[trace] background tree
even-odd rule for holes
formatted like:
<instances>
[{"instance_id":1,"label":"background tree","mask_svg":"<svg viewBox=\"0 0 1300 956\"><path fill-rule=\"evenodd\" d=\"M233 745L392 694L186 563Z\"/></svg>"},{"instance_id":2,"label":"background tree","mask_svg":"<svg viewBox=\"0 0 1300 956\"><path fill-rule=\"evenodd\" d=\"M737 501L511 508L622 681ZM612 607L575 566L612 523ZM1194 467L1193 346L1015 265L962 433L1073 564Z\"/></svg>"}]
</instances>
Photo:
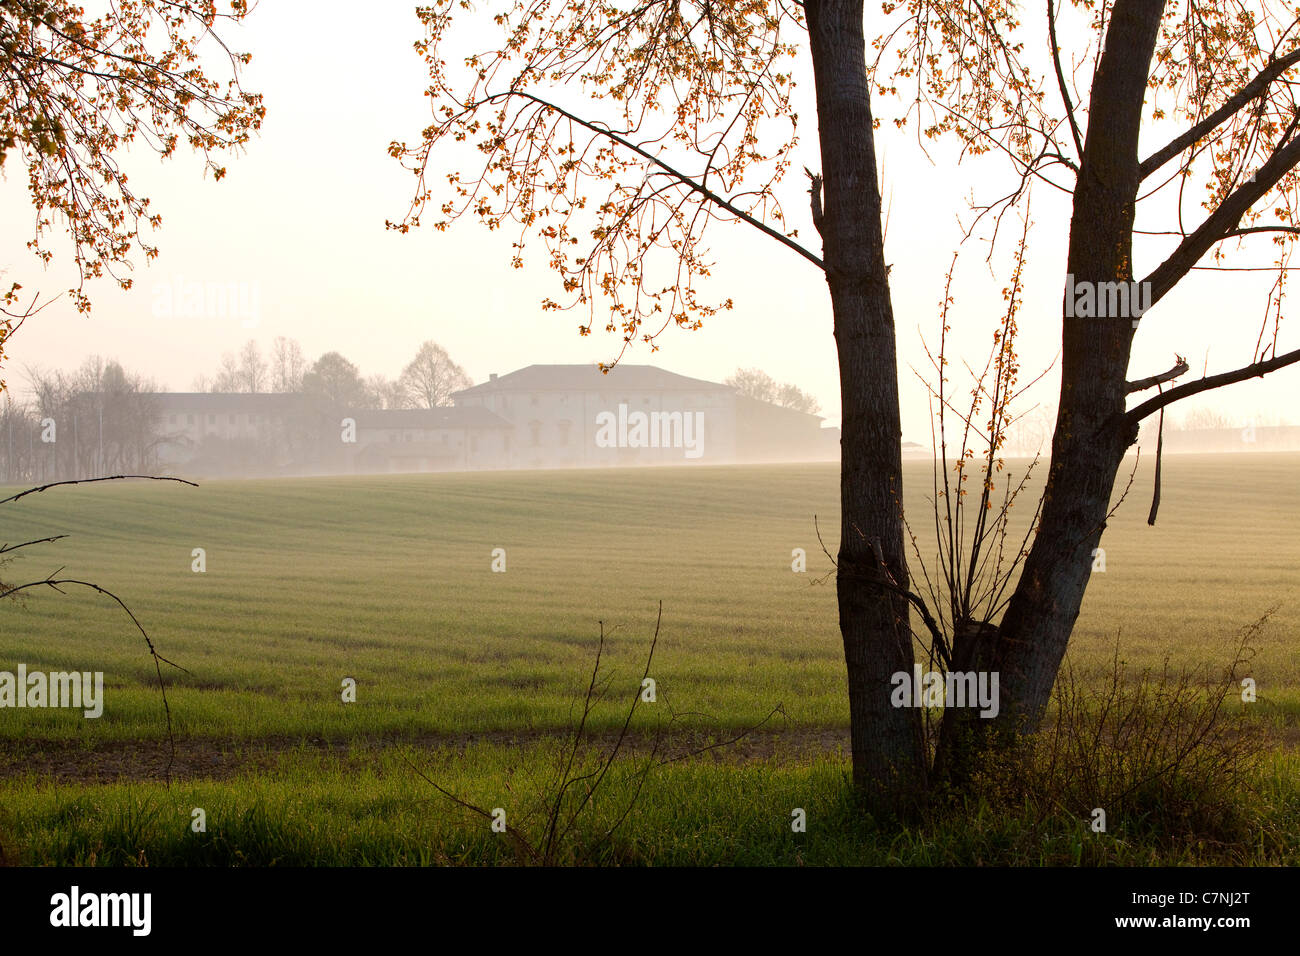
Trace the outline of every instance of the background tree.
<instances>
[{"instance_id":1,"label":"background tree","mask_svg":"<svg viewBox=\"0 0 1300 956\"><path fill-rule=\"evenodd\" d=\"M361 377L358 368L337 352L328 352L321 356L303 376L303 392L308 395L343 407L356 408L370 407L373 403L371 394Z\"/></svg>"},{"instance_id":2,"label":"background tree","mask_svg":"<svg viewBox=\"0 0 1300 956\"><path fill-rule=\"evenodd\" d=\"M254 340L249 339L240 351L238 373L239 392L260 393L267 391L269 383L267 363L262 359L258 345Z\"/></svg>"},{"instance_id":3,"label":"background tree","mask_svg":"<svg viewBox=\"0 0 1300 956\"><path fill-rule=\"evenodd\" d=\"M271 352L270 367L270 390L277 393L295 393L302 391L302 381L307 365L306 360L299 343L295 340L280 336L273 341Z\"/></svg>"},{"instance_id":4,"label":"background tree","mask_svg":"<svg viewBox=\"0 0 1300 956\"><path fill-rule=\"evenodd\" d=\"M11 393L6 392L0 405L0 460L4 461L0 472L0 480L11 484L36 480L35 436L39 433L39 419L30 403L14 401Z\"/></svg>"},{"instance_id":5,"label":"background tree","mask_svg":"<svg viewBox=\"0 0 1300 956\"><path fill-rule=\"evenodd\" d=\"M165 439L160 430L161 410L157 397L158 384L126 369L118 362L92 355L73 372L28 370L34 401L30 410L15 405L6 416L6 434L0 435L6 457L6 469L15 479L49 481L98 476L111 472L144 472L154 469L158 447Z\"/></svg>"},{"instance_id":6,"label":"background tree","mask_svg":"<svg viewBox=\"0 0 1300 956\"><path fill-rule=\"evenodd\" d=\"M759 369L738 369L734 374L725 380L725 384L732 386L741 394L751 398L814 415L821 408L815 398L792 384L778 384L770 375Z\"/></svg>"},{"instance_id":7,"label":"background tree","mask_svg":"<svg viewBox=\"0 0 1300 956\"><path fill-rule=\"evenodd\" d=\"M444 348L432 341L426 341L420 346L415 357L404 369L400 378L400 389L412 406L429 409L452 404L451 395L455 392L469 387L473 384L461 366L454 362Z\"/></svg>"},{"instance_id":8,"label":"background tree","mask_svg":"<svg viewBox=\"0 0 1300 956\"><path fill-rule=\"evenodd\" d=\"M375 374L366 378L365 384L370 397L369 403L371 407L379 409L400 409L410 407L410 398L401 379L391 380L381 374Z\"/></svg>"},{"instance_id":9,"label":"background tree","mask_svg":"<svg viewBox=\"0 0 1300 956\"><path fill-rule=\"evenodd\" d=\"M233 394L241 391L241 374L238 357L232 352L225 352L222 356L221 362L209 385L210 391L214 393Z\"/></svg>"},{"instance_id":10,"label":"background tree","mask_svg":"<svg viewBox=\"0 0 1300 956\"><path fill-rule=\"evenodd\" d=\"M820 409L820 404L812 395L803 391L793 384L786 383L780 386L774 403L782 407L810 414L816 414Z\"/></svg>"},{"instance_id":11,"label":"background tree","mask_svg":"<svg viewBox=\"0 0 1300 956\"><path fill-rule=\"evenodd\" d=\"M84 289L86 279L108 274L124 289L132 285L123 272L136 245L151 259L158 251L141 237L141 226L157 227L162 220L145 197L136 194L119 162L127 144L168 157L183 143L204 157L205 169L219 179L226 173L215 154L243 146L261 124L265 112L259 95L242 90L238 74L251 55L231 51L215 32L219 23L242 20L249 10L245 0L232 0L229 12L220 12L214 0L200 0L182 5L165 0L146 0L114 5L93 17L71 0L5 0L0 5L0 169L15 155L24 168L36 216L36 232L30 246L45 263L53 257L44 236L61 219L70 232L80 283L70 291L81 311L91 308ZM223 63L226 79L208 76L200 59L201 48Z\"/></svg>"},{"instance_id":12,"label":"background tree","mask_svg":"<svg viewBox=\"0 0 1300 956\"><path fill-rule=\"evenodd\" d=\"M1235 422L1229 417L1212 409L1202 408L1190 410L1177 422L1166 423L1168 428L1184 430L1207 429L1230 429L1235 427Z\"/></svg>"},{"instance_id":13,"label":"background tree","mask_svg":"<svg viewBox=\"0 0 1300 956\"><path fill-rule=\"evenodd\" d=\"M208 390L217 393L258 393L267 391L270 384L269 366L261 356L260 350L255 340L249 339L237 354L233 352L224 353L215 375L210 381Z\"/></svg>"},{"instance_id":14,"label":"background tree","mask_svg":"<svg viewBox=\"0 0 1300 956\"><path fill-rule=\"evenodd\" d=\"M731 376L725 379L725 384L732 386L740 394L753 399L766 402L773 402L780 386L764 371L754 368L739 369Z\"/></svg>"}]
</instances>

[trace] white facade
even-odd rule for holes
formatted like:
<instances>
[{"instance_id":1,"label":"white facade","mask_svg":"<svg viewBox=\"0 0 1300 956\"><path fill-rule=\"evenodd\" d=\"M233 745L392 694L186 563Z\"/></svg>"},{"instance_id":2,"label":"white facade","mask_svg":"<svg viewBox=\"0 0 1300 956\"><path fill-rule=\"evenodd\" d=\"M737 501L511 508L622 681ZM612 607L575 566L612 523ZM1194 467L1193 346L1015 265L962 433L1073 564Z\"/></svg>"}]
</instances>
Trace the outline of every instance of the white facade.
<instances>
[{"instance_id":1,"label":"white facade","mask_svg":"<svg viewBox=\"0 0 1300 956\"><path fill-rule=\"evenodd\" d=\"M531 366L453 395L457 407L479 407L490 411L514 426L506 454L510 467L526 468L618 466L662 464L725 463L737 460L734 392L730 387L677 375L647 366L618 366L605 376L595 366Z\"/></svg>"},{"instance_id":2,"label":"white facade","mask_svg":"<svg viewBox=\"0 0 1300 956\"><path fill-rule=\"evenodd\" d=\"M455 393L453 408L383 410L343 409L302 394L167 393L159 395L160 461L199 474L328 474L734 463L740 461L817 460L838 454L835 430L820 429L821 418L738 395L731 386L687 377L650 366L619 365L605 375L594 365L533 365Z\"/></svg>"}]
</instances>

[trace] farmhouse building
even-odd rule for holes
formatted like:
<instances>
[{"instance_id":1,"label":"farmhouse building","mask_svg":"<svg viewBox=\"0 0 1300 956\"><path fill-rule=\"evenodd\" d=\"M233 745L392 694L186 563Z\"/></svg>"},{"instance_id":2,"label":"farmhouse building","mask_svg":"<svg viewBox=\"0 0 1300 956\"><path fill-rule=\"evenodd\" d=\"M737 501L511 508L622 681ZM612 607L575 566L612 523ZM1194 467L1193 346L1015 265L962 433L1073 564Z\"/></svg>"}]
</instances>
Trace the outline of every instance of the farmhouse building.
<instances>
[{"instance_id":1,"label":"farmhouse building","mask_svg":"<svg viewBox=\"0 0 1300 956\"><path fill-rule=\"evenodd\" d=\"M512 428L509 423L484 409L450 407L431 409L362 410L349 413L356 423L355 470L363 472L388 472L474 470L501 467L507 454Z\"/></svg>"},{"instance_id":2,"label":"farmhouse building","mask_svg":"<svg viewBox=\"0 0 1300 956\"><path fill-rule=\"evenodd\" d=\"M747 398L730 386L681 375L646 365L618 365L605 374L592 365L533 365L505 375L491 374L488 381L452 395L456 407L488 409L513 427L503 467L528 468L585 467L834 458L839 444L825 440L820 417Z\"/></svg>"},{"instance_id":3,"label":"farmhouse building","mask_svg":"<svg viewBox=\"0 0 1300 956\"><path fill-rule=\"evenodd\" d=\"M838 455L838 431L821 427L822 418L739 395L731 386L676 374L653 366L620 365L603 375L595 365L531 365L453 394L453 406L431 409L368 410L337 407L303 394L164 393L157 395L159 464L193 474L308 474L587 467L832 459Z\"/></svg>"}]
</instances>

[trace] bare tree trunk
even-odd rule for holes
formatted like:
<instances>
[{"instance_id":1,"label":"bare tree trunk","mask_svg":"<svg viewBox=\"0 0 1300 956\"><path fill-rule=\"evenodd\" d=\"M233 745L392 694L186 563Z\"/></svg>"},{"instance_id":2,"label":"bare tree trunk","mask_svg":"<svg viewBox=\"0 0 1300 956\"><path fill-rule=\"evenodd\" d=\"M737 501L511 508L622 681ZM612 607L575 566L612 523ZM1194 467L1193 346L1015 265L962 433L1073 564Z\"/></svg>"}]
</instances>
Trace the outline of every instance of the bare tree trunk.
<instances>
[{"instance_id":1,"label":"bare tree trunk","mask_svg":"<svg viewBox=\"0 0 1300 956\"><path fill-rule=\"evenodd\" d=\"M839 359L842 404L841 529L837 582L840 618L848 674L854 783L876 804L901 809L925 784L925 758L920 710L891 707L891 675L900 672L911 675L914 658L906 600L888 585L906 587L908 579L901 513L901 437L894 323L884 259L881 213L865 58L862 3L812 0L806 4L817 99L824 196L821 228Z\"/></svg>"},{"instance_id":2,"label":"bare tree trunk","mask_svg":"<svg viewBox=\"0 0 1300 956\"><path fill-rule=\"evenodd\" d=\"M1124 452L1137 438L1137 427L1125 424L1126 377L1134 325L1130 317L1063 317L1062 386L1044 506L1035 540L996 637L976 645L958 638L952 651L958 667L999 672L1000 710L996 719L981 719L971 710L946 712L935 774L959 783L979 750L1011 735L1036 729L1045 711L1079 610L1108 514L1115 480ZM1092 94L1087 135L1074 201L1067 269L1075 284L1128 281L1132 278L1131 241L1139 176L1138 139L1146 83L1162 10L1162 0L1117 0Z\"/></svg>"}]
</instances>

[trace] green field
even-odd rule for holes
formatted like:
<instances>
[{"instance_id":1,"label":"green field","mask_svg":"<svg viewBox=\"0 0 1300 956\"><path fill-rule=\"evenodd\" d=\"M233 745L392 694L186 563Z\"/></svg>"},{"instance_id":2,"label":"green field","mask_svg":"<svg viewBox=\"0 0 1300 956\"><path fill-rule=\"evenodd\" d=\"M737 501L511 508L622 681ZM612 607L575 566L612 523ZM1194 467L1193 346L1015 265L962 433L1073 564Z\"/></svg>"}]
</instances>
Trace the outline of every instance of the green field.
<instances>
[{"instance_id":1,"label":"green field","mask_svg":"<svg viewBox=\"0 0 1300 956\"><path fill-rule=\"evenodd\" d=\"M188 671L164 670L177 748L172 788L161 783L168 733L151 659L128 617L102 596L34 590L0 607L0 669L104 671L106 704L97 721L66 710L0 710L0 846L31 862L442 862L504 858L500 840L438 795L399 756L436 763L440 779L497 806L524 799L504 783L528 771L571 722L604 623L612 700L593 714L592 729L606 736L619 725L639 680L661 600L663 617L653 669L659 700L637 710L637 740L663 734L671 746L735 735L782 705L784 713L739 744L656 773L627 825L623 859L658 862L947 862L931 840L908 846L855 837L850 822L792 843L787 806L802 788L826 818L841 819L848 715L833 582L814 528L814 514L832 554L838 543L838 467L810 465L337 478L201 483L118 482L53 490L0 507L0 539L11 543L66 532L71 538L29 549L0 574L7 582L58 575L96 582L126 600L162 653ZM1279 606L1254 642L1258 699L1240 717L1266 728L1275 754L1268 778L1292 799L1300 694L1300 455L1167 457L1159 522L1147 527L1152 475L1144 463L1105 535L1106 572L1094 574L1070 652L1077 674L1102 676L1115 649L1132 666L1227 664L1241 628ZM1039 846L1043 862L1132 861L1131 846L1091 847L1067 826ZM931 545L929 464L907 465L907 513L927 555ZM220 850L187 844L189 807L202 805L228 828ZM808 573L791 572L793 548L807 550ZM356 680L357 702L341 701L343 678ZM206 551L206 572L191 570L195 548ZM506 572L492 572L495 548L505 549ZM721 793L755 791L714 809ZM749 826L773 836L734 839ZM957 862L986 851L955 849Z\"/></svg>"}]
</instances>

